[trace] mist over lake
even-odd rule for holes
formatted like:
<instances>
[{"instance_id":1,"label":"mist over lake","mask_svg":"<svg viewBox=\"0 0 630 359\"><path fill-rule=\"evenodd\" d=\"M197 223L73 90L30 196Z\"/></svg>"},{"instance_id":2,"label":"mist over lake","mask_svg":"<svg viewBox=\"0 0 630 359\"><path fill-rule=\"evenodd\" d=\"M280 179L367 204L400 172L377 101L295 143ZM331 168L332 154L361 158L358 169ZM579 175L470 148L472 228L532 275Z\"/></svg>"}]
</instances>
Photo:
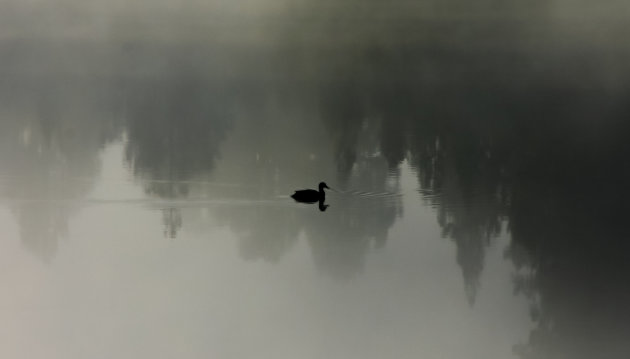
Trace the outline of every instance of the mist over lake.
<instances>
[{"instance_id":1,"label":"mist over lake","mask_svg":"<svg viewBox=\"0 0 630 359\"><path fill-rule=\"evenodd\" d=\"M627 224L630 211L630 5L622 1L589 2L578 0L532 1L309 1L305 0L173 1L7 1L0 3L0 327L0 358L347 358L621 359L630 356L630 228Z\"/></svg>"}]
</instances>

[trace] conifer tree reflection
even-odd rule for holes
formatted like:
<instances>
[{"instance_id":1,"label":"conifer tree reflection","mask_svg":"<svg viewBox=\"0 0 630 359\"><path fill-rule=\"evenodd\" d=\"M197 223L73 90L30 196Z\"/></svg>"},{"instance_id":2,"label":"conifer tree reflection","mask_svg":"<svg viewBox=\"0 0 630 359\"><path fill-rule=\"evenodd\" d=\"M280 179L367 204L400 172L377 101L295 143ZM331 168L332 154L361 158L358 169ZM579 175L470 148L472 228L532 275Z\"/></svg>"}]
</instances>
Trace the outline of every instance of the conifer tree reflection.
<instances>
[{"instance_id":1,"label":"conifer tree reflection","mask_svg":"<svg viewBox=\"0 0 630 359\"><path fill-rule=\"evenodd\" d=\"M261 259L268 262L274 263L278 262L283 255L293 247L299 235L299 228L296 222L296 216L294 211L290 211L285 208L270 208L242 209L239 214L239 219L247 223L246 228L243 226L233 226L240 238L239 243L239 251L242 257L247 260L256 260Z\"/></svg>"},{"instance_id":2,"label":"conifer tree reflection","mask_svg":"<svg viewBox=\"0 0 630 359\"><path fill-rule=\"evenodd\" d=\"M226 133L229 113L229 103L226 99L226 94L202 79L192 74L171 74L166 80L146 81L136 84L133 91L135 97L130 101L129 117L127 125L127 138L126 159L137 177L143 179L146 194L163 199L170 200L188 196L190 179L209 174L213 168L219 153L219 147ZM162 210L166 236L174 238L182 224L182 216L179 208L168 206Z\"/></svg>"},{"instance_id":3,"label":"conifer tree reflection","mask_svg":"<svg viewBox=\"0 0 630 359\"><path fill-rule=\"evenodd\" d=\"M432 65L435 72L447 74L453 65L452 59L435 51L420 51L437 46L425 41L409 44L386 36L382 43L368 42L354 52L357 58L338 62L353 64L368 60L362 68L348 67L333 70L335 81L326 82L322 94L325 123L335 139L337 163L344 183L362 158L382 158L386 166L385 172L397 178L397 169L406 157L417 170L421 190L437 209L439 222L443 229L443 235L453 239L457 245L457 261L462 268L467 296L470 302L474 301L483 264L485 250L491 239L498 234L507 196L501 183L502 163L500 159L502 149L493 147L492 136L483 131L492 127L461 123L461 116L451 107L454 102L465 108L485 107L478 105L480 101L490 102L486 107L495 108L501 101L501 96L480 98L478 89L465 87L456 91L448 87L425 87L422 80L423 66ZM488 71L458 69L463 80L458 83L492 82L498 74ZM452 56L473 58L480 55L469 48L462 48ZM382 170L371 169L377 174Z\"/></svg>"},{"instance_id":4,"label":"conifer tree reflection","mask_svg":"<svg viewBox=\"0 0 630 359\"><path fill-rule=\"evenodd\" d=\"M470 304L474 303L485 256L485 251L491 240L499 234L501 229L501 220L504 215L507 198L502 189L501 164L494 159L493 155L498 149L486 145L472 134L458 131L453 131L428 135L425 127L412 137L411 158L412 165L417 168L421 194L436 208L438 222L442 228L444 237L451 238L457 245L457 262L462 270L467 298Z\"/></svg>"},{"instance_id":5,"label":"conifer tree reflection","mask_svg":"<svg viewBox=\"0 0 630 359\"><path fill-rule=\"evenodd\" d=\"M322 120L333 138L334 148L334 153L337 169L337 178L340 183L345 184L348 180L354 164L357 159L357 150L358 140L357 136L360 132L365 120L365 112L363 106L365 99L363 98L360 83L355 79L350 78L337 81L324 87L321 92L321 101L320 106L322 113Z\"/></svg>"},{"instance_id":6,"label":"conifer tree reflection","mask_svg":"<svg viewBox=\"0 0 630 359\"><path fill-rule=\"evenodd\" d=\"M629 128L613 118L626 115L626 111L619 108L602 120L613 125L578 141L537 143L537 152L527 154L528 162L522 161L525 165L513 188L513 202L510 208L510 224L513 243L506 254L520 270L514 275L515 289L532 299L531 315L537 326L531 333L528 342L515 346L514 351L524 358L543 358L563 356L577 358L616 358L626 356L630 347L625 337L629 326L630 312L626 304L630 296L628 253L630 230L625 224L630 196L627 186L630 173L622 166L630 152L625 136ZM612 110L608 101L601 109Z\"/></svg>"},{"instance_id":7,"label":"conifer tree reflection","mask_svg":"<svg viewBox=\"0 0 630 359\"><path fill-rule=\"evenodd\" d=\"M369 192L381 192L396 193L399 178L396 171L404 153L404 141L399 141L404 132L397 125L399 119L392 114L392 108L379 107L379 85L371 83L360 71L348 68L341 71L343 80L327 83L322 88L321 94L320 111L323 115L322 120L334 142L338 185L342 188L365 189ZM321 270L336 278L350 278L362 270L365 256L372 249L382 247L387 240L389 228L402 213L402 204L399 196L376 198L378 197L344 196L330 209L331 214L311 217L305 223L305 231L316 266Z\"/></svg>"},{"instance_id":8,"label":"conifer tree reflection","mask_svg":"<svg viewBox=\"0 0 630 359\"><path fill-rule=\"evenodd\" d=\"M111 89L95 78L78 79L73 77L62 83L43 78L34 80L26 78L19 87L0 88L4 95L3 112L0 116L0 168L8 177L2 181L1 196L7 199L19 225L21 241L27 248L44 261L50 261L55 255L59 240L67 234L69 217L82 206L80 201L91 189L100 169L100 152L105 144L117 136L119 129L115 116L115 98L108 95ZM25 98L33 100L27 104L22 104Z\"/></svg>"},{"instance_id":9,"label":"conifer tree reflection","mask_svg":"<svg viewBox=\"0 0 630 359\"><path fill-rule=\"evenodd\" d=\"M397 178L390 176L387 160L379 152L379 128L373 119L364 119L361 95L355 92L352 84L342 82L336 88L322 87L329 90L313 108L306 94L294 94L293 102L285 105L285 109L297 108L308 113L322 114L320 119L298 114L278 112L268 113L264 106L254 111L259 121L238 121L238 129L226 143L226 162L240 164L237 171L224 178L218 173L219 179L227 182L236 177L243 186L236 195L247 199L256 198L264 201L260 205L227 207L216 210L220 221L229 225L239 235L239 250L245 259L277 262L296 242L300 233L304 233L318 270L337 278L348 278L362 271L365 256L369 251L384 245L389 229L401 212L402 205L398 196L387 198L368 198L346 194L335 200L332 192L326 202L332 206L325 212L319 212L316 207L294 207L274 206L273 196L285 195L314 181L313 185L322 180L336 177L343 181L328 180L341 190L358 189L373 192L396 192ZM275 145L280 140L283 146Z\"/></svg>"},{"instance_id":10,"label":"conifer tree reflection","mask_svg":"<svg viewBox=\"0 0 630 359\"><path fill-rule=\"evenodd\" d=\"M347 195L339 198L326 214L315 216L310 214L304 222L304 229L315 264L319 270L335 278L346 279L354 277L363 270L365 257L370 251L384 246L388 238L388 231L402 212L402 204L399 196L383 197L365 197L354 195ZM374 158L360 157L348 183L351 188L364 188L395 193L398 178L390 176L388 164L384 157ZM390 179L394 179L396 183L393 188Z\"/></svg>"}]
</instances>

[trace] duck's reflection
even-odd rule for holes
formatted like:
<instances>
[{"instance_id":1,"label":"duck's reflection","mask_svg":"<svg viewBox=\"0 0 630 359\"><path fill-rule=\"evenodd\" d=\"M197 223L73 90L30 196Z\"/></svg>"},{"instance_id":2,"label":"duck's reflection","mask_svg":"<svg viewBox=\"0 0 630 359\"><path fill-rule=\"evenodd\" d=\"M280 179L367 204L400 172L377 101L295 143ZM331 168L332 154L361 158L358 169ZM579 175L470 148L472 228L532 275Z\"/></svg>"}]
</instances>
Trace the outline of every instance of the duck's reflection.
<instances>
[{"instance_id":1,"label":"duck's reflection","mask_svg":"<svg viewBox=\"0 0 630 359\"><path fill-rule=\"evenodd\" d=\"M322 212L326 211L329 206L330 208L330 205L326 204L324 204L324 200L320 200L318 203L318 209Z\"/></svg>"}]
</instances>

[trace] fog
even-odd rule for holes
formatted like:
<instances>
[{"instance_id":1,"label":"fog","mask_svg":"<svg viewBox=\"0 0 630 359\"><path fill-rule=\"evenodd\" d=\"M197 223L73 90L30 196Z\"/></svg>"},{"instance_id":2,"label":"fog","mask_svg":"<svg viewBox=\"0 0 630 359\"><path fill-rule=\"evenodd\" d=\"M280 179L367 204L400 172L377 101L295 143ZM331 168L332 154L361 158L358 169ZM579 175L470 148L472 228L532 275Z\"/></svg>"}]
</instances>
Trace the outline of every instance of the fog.
<instances>
[{"instance_id":1,"label":"fog","mask_svg":"<svg viewBox=\"0 0 630 359\"><path fill-rule=\"evenodd\" d=\"M249 1L5 1L0 4L0 255L3 297L0 301L0 356L15 358L154 357L383 358L622 358L627 356L628 308L628 184L630 65L630 5L620 1L390 1ZM315 188L320 181L327 181L326 211L291 200L294 189Z\"/></svg>"}]
</instances>

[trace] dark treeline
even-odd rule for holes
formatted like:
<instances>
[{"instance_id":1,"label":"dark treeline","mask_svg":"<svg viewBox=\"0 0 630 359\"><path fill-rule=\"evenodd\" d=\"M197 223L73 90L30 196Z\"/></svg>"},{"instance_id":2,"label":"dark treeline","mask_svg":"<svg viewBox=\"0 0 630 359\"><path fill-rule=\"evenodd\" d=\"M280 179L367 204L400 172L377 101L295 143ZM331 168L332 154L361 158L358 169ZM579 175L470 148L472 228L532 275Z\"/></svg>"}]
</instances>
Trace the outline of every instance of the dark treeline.
<instances>
[{"instance_id":1,"label":"dark treeline","mask_svg":"<svg viewBox=\"0 0 630 359\"><path fill-rule=\"evenodd\" d=\"M461 71L459 81L436 86L424 86L421 78L407 77L419 63L430 64L435 72L449 72L451 57L417 53L401 63L398 57L407 49L381 51L373 73L393 76L389 80L360 78L337 84L339 90L323 91L334 97L332 111L338 118L351 117L368 119L356 124L331 120L338 127L333 133L340 135L338 157L344 168L351 167L352 149L343 147L353 139L352 126L358 128L376 118L380 127L380 148L392 169L406 158L417 170L420 193L436 207L444 235L457 244L457 260L462 269L469 301L473 302L482 267L485 248L505 223L513 240L506 255L519 268L514 278L514 291L526 294L532 301L532 318L538 323L528 342L515 346L515 352L525 358L594 357L618 358L629 351L628 343L623 339L629 325L630 312L624 304L630 297L628 255L630 234L624 220L628 212L630 169L627 164L630 147L628 140L630 108L627 103L630 87L609 84L593 75L585 76L577 69L560 71L553 59L538 58L545 71L524 66L534 59L526 52L495 53L489 63L498 57L515 59L508 82L505 68L480 70L473 67ZM480 55L473 50L452 55L462 64ZM617 76L628 77L626 67ZM345 74L354 72L346 68Z\"/></svg>"}]
</instances>

